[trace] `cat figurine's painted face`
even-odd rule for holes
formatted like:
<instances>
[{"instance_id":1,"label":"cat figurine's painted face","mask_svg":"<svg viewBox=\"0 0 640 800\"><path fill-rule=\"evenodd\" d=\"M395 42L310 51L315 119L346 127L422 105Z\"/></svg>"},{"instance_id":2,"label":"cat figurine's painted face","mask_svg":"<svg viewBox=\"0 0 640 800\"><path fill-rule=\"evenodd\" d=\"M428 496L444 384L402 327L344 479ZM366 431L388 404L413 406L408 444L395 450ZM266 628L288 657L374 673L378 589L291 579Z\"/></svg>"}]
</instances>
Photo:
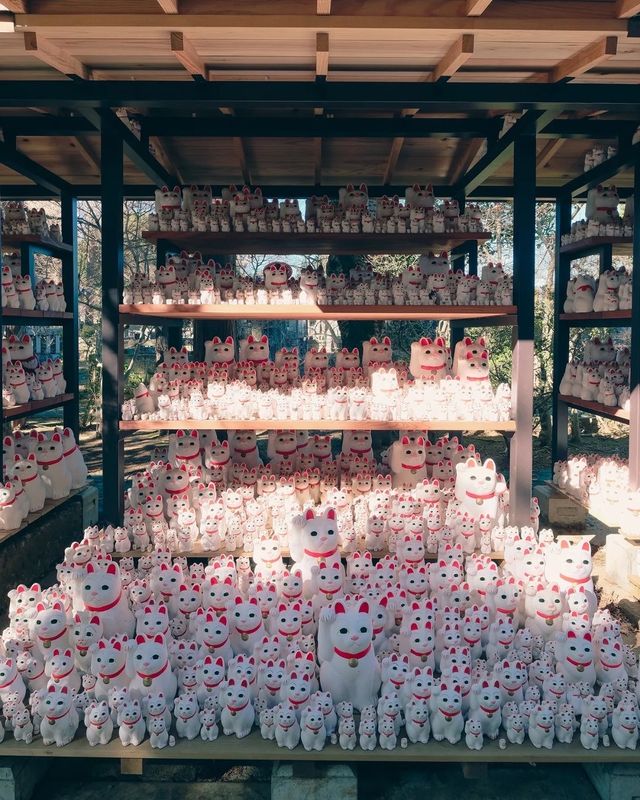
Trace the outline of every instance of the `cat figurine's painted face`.
<instances>
[{"instance_id":1,"label":"cat figurine's painted face","mask_svg":"<svg viewBox=\"0 0 640 800\"><path fill-rule=\"evenodd\" d=\"M82 654L86 654L90 647L98 642L102 634L102 625L98 616L85 612L77 612L74 617L74 622L72 626L71 644Z\"/></svg>"},{"instance_id":2,"label":"cat figurine's painted face","mask_svg":"<svg viewBox=\"0 0 640 800\"><path fill-rule=\"evenodd\" d=\"M179 429L176 433L174 443L174 456L182 463L189 463L199 457L200 453L200 445L198 431L192 430L190 433Z\"/></svg>"},{"instance_id":3,"label":"cat figurine's painted face","mask_svg":"<svg viewBox=\"0 0 640 800\"><path fill-rule=\"evenodd\" d=\"M339 601L334 605L335 619L331 625L330 634L330 639L333 646L343 652L349 654L360 653L370 647L373 637L373 625L368 602L362 601L356 608L348 607Z\"/></svg>"},{"instance_id":4,"label":"cat figurine's painted face","mask_svg":"<svg viewBox=\"0 0 640 800\"><path fill-rule=\"evenodd\" d=\"M477 502L492 499L495 495L498 479L495 463L492 459L488 459L482 464L474 458L470 458L465 461L456 465L456 497L461 500L468 499Z\"/></svg>"},{"instance_id":5,"label":"cat figurine's painted face","mask_svg":"<svg viewBox=\"0 0 640 800\"><path fill-rule=\"evenodd\" d=\"M257 600L254 596L247 601L243 601L241 597L236 597L235 604L232 614L233 626L239 635L250 635L257 632L262 626L262 615L258 606Z\"/></svg>"},{"instance_id":6,"label":"cat figurine's painted face","mask_svg":"<svg viewBox=\"0 0 640 800\"><path fill-rule=\"evenodd\" d=\"M157 672L168 662L168 652L165 638L162 634L158 634L152 637L148 637L140 635L136 636L136 645L132 653L132 662L136 672L148 674Z\"/></svg>"},{"instance_id":7,"label":"cat figurine's painted face","mask_svg":"<svg viewBox=\"0 0 640 800\"><path fill-rule=\"evenodd\" d=\"M188 468L184 463L179 467L175 467L167 463L164 470L160 472L158 485L162 492L169 497L180 495L188 491L190 484Z\"/></svg>"},{"instance_id":8,"label":"cat figurine's painted face","mask_svg":"<svg viewBox=\"0 0 640 800\"><path fill-rule=\"evenodd\" d=\"M136 633L139 635L152 636L160 634L166 635L169 628L169 616L167 608L163 602L156 605L148 605L143 608L141 612L137 612Z\"/></svg>"},{"instance_id":9,"label":"cat figurine's painted face","mask_svg":"<svg viewBox=\"0 0 640 800\"><path fill-rule=\"evenodd\" d=\"M62 685L59 689L55 684L50 684L44 699L41 704L47 717L52 719L64 716L72 707L74 702L75 694L70 691L66 685Z\"/></svg>"},{"instance_id":10,"label":"cat figurine's painted face","mask_svg":"<svg viewBox=\"0 0 640 800\"><path fill-rule=\"evenodd\" d=\"M310 507L305 513L301 529L301 540L305 556L312 558L327 558L335 554L338 547L338 528L334 509L328 508L322 514L317 514Z\"/></svg>"},{"instance_id":11,"label":"cat figurine's painted face","mask_svg":"<svg viewBox=\"0 0 640 800\"><path fill-rule=\"evenodd\" d=\"M592 560L590 543L586 541L572 545L568 541L563 539L560 543L560 551L558 563L559 571L559 577L572 585L577 587L588 582L591 577L592 571Z\"/></svg>"},{"instance_id":12,"label":"cat figurine's painted face","mask_svg":"<svg viewBox=\"0 0 640 800\"><path fill-rule=\"evenodd\" d=\"M229 336L223 341L217 336L205 343L205 348L207 356L207 361L216 364L228 364L234 361L235 353L235 345L233 337Z\"/></svg>"},{"instance_id":13,"label":"cat figurine's painted face","mask_svg":"<svg viewBox=\"0 0 640 800\"><path fill-rule=\"evenodd\" d=\"M112 679L121 673L126 664L127 658L126 640L122 642L116 639L109 641L103 639L98 642L97 646L92 655L92 664L91 669L92 673L100 675L104 679Z\"/></svg>"},{"instance_id":14,"label":"cat figurine's painted face","mask_svg":"<svg viewBox=\"0 0 640 800\"><path fill-rule=\"evenodd\" d=\"M371 363L388 363L392 361L392 354L391 339L386 336L379 340L375 337L363 342L362 346L363 358L363 365L367 365Z\"/></svg>"}]
</instances>

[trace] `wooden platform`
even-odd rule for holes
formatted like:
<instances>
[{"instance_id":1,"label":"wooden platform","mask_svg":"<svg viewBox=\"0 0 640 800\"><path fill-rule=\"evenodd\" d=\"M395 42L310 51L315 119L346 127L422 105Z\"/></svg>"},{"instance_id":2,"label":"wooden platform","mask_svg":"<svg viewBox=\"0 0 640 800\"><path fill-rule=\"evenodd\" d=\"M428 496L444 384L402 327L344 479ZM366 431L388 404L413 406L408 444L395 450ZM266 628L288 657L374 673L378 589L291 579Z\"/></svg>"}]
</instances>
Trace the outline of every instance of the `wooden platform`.
<instances>
[{"instance_id":1,"label":"wooden platform","mask_svg":"<svg viewBox=\"0 0 640 800\"><path fill-rule=\"evenodd\" d=\"M475 320L482 319L483 324L515 324L517 311L516 306L432 306L362 305L354 306L342 305L273 304L237 304L223 303L214 305L169 304L165 305L141 304L120 304L119 315L126 317L125 322L136 322L149 325L149 317L184 319L265 320L339 320L362 321L385 320Z\"/></svg>"},{"instance_id":2,"label":"wooden platform","mask_svg":"<svg viewBox=\"0 0 640 800\"><path fill-rule=\"evenodd\" d=\"M561 246L560 253L570 255L575 259L588 255L599 248L604 246L611 245L617 255L632 255L633 238L621 236L617 237L604 237L592 237L586 238Z\"/></svg>"},{"instance_id":3,"label":"wooden platform","mask_svg":"<svg viewBox=\"0 0 640 800\"><path fill-rule=\"evenodd\" d=\"M73 319L73 312L48 311L46 312L37 310L19 309L3 308L1 314L2 325L32 325L36 324L51 325L59 324L61 320Z\"/></svg>"},{"instance_id":4,"label":"wooden platform","mask_svg":"<svg viewBox=\"0 0 640 800\"><path fill-rule=\"evenodd\" d=\"M70 499L84 491L88 485L83 486L83 487L73 490L64 498L57 500L46 500L43 509L29 514L24 522L17 528L0 531L0 544L15 536L27 527L48 514L55 509L69 501Z\"/></svg>"},{"instance_id":5,"label":"wooden platform","mask_svg":"<svg viewBox=\"0 0 640 800\"><path fill-rule=\"evenodd\" d=\"M436 431L463 431L476 432L485 431L514 432L516 424L514 420L500 422L463 420L378 421L368 420L363 421L349 420L342 421L328 420L235 420L231 419L211 420L185 420L176 421L144 420L120 421L120 431L153 430L177 430L181 429L202 430L254 430L258 431L287 429L294 430L332 431L357 430L395 431L399 430Z\"/></svg>"},{"instance_id":6,"label":"wooden platform","mask_svg":"<svg viewBox=\"0 0 640 800\"><path fill-rule=\"evenodd\" d=\"M35 400L4 409L2 417L6 420L15 419L32 414L61 406L70 401L75 397L72 393L66 393L55 397L39 400Z\"/></svg>"},{"instance_id":7,"label":"wooden platform","mask_svg":"<svg viewBox=\"0 0 640 800\"><path fill-rule=\"evenodd\" d=\"M28 245L34 248L40 249L58 257L73 250L71 245L52 239L31 234L24 234L22 235L7 235L2 237L2 250L9 250L19 248L23 245Z\"/></svg>"},{"instance_id":8,"label":"wooden platform","mask_svg":"<svg viewBox=\"0 0 640 800\"><path fill-rule=\"evenodd\" d=\"M182 557L190 559L205 559L214 558L223 554L235 557L253 557L253 551L249 550L231 550L223 548L219 550L194 550L181 552L176 551L173 555L176 557ZM146 551L132 550L124 553L111 553L112 558L116 560L125 557L131 557L138 558L142 556L152 554L152 550ZM388 554L388 550L382 550L380 551L370 551L373 561L379 560ZM502 552L490 552L489 557L493 560L499 562L503 561L504 555ZM437 554L431 553L425 553L425 561L432 562L437 560ZM290 554L288 548L282 548L282 554L283 558L290 558ZM341 558L345 559L351 554L345 553L341 553Z\"/></svg>"},{"instance_id":9,"label":"wooden platform","mask_svg":"<svg viewBox=\"0 0 640 800\"><path fill-rule=\"evenodd\" d=\"M559 395L559 400L578 410L604 417L622 423L629 423L629 413L619 408L607 406L599 403L583 400L574 396Z\"/></svg>"},{"instance_id":10,"label":"wooden platform","mask_svg":"<svg viewBox=\"0 0 640 800\"><path fill-rule=\"evenodd\" d=\"M156 231L145 231L142 235L149 242L165 241L179 250L200 251L204 254L294 254L298 255L322 253L339 255L350 254L422 254L431 251L448 251L468 241L488 241L491 237L491 233L398 234L273 233L216 233Z\"/></svg>"},{"instance_id":11,"label":"wooden platform","mask_svg":"<svg viewBox=\"0 0 640 800\"><path fill-rule=\"evenodd\" d=\"M463 740L456 745L432 740L427 744L409 744L406 749L399 747L390 751L378 747L372 751L364 751L358 747L350 752L330 743L322 751L309 753L300 745L292 750L278 747L275 741L263 740L257 730L239 741L235 736L224 737L221 732L216 742L203 742L199 737L191 742L179 738L175 747L168 747L161 750L151 748L147 738L139 747L123 747L117 735L108 745L91 747L83 735L64 747L45 747L39 738L28 745L8 737L0 745L0 756L83 758L102 758L119 759L123 762L140 762L147 760L215 760L240 762L263 761L372 762L397 763L426 762L445 763L449 762L488 763L546 763L553 764L590 762L640 764L640 750L622 750L613 745L607 748L601 747L594 751L583 749L577 737L570 745L555 742L552 749L537 749L527 741L521 745L508 744L505 750L500 749L497 741L486 741L483 750L469 750ZM128 767L123 763L123 772Z\"/></svg>"},{"instance_id":12,"label":"wooden platform","mask_svg":"<svg viewBox=\"0 0 640 800\"><path fill-rule=\"evenodd\" d=\"M562 313L558 316L560 320L570 322L577 326L592 327L606 326L609 327L616 327L616 325L623 327L630 324L632 316L631 310L618 310L605 312Z\"/></svg>"}]
</instances>

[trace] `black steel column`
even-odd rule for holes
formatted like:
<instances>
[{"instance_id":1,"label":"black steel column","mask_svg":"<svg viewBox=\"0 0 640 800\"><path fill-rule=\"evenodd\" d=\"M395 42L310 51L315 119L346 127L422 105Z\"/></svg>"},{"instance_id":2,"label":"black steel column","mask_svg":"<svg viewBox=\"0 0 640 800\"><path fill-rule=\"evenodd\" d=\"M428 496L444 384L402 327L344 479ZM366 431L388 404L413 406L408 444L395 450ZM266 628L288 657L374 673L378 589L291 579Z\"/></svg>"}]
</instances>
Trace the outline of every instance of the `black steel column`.
<instances>
[{"instance_id":1,"label":"black steel column","mask_svg":"<svg viewBox=\"0 0 640 800\"><path fill-rule=\"evenodd\" d=\"M79 363L78 267L77 244L77 199L67 191L62 191L61 196L61 226L62 240L66 243L72 245L72 251L62 256L62 276L67 311L73 314L73 318L63 320L63 369L66 382L66 391L75 395L64 407L64 424L73 430L77 441L79 437Z\"/></svg>"},{"instance_id":2,"label":"black steel column","mask_svg":"<svg viewBox=\"0 0 640 800\"><path fill-rule=\"evenodd\" d=\"M532 131L523 134L515 139L513 176L514 182L514 301L517 306L517 337L513 342L512 400L516 427L510 449L510 524L529 525L532 488L532 435L533 413L534 349L535 238L536 182L536 134Z\"/></svg>"},{"instance_id":3,"label":"black steel column","mask_svg":"<svg viewBox=\"0 0 640 800\"><path fill-rule=\"evenodd\" d=\"M123 512L124 460L124 443L119 434L119 421L123 396L122 370L124 353L122 327L119 323L119 303L122 298L124 266L123 210L123 142L116 127L108 116L104 121L101 134L102 210L102 300L103 307L102 340L102 425L103 447L103 515L105 519L115 523L121 523Z\"/></svg>"},{"instance_id":4,"label":"black steel column","mask_svg":"<svg viewBox=\"0 0 640 800\"><path fill-rule=\"evenodd\" d=\"M631 394L629 428L629 473L630 489L637 490L640 486L640 276L635 274L635 270L640 264L640 161L636 161L634 168L634 223L633 246L633 260L634 270L632 288L631 348L630 386Z\"/></svg>"},{"instance_id":5,"label":"black steel column","mask_svg":"<svg viewBox=\"0 0 640 800\"><path fill-rule=\"evenodd\" d=\"M570 230L571 220L571 195L563 195L556 201L556 233L554 283L554 326L552 412L552 443L551 466L557 461L566 459L568 450L568 405L559 400L560 385L569 357L569 345L570 323L559 318L564 306L567 283L570 277L571 256L561 254L561 237Z\"/></svg>"}]
</instances>

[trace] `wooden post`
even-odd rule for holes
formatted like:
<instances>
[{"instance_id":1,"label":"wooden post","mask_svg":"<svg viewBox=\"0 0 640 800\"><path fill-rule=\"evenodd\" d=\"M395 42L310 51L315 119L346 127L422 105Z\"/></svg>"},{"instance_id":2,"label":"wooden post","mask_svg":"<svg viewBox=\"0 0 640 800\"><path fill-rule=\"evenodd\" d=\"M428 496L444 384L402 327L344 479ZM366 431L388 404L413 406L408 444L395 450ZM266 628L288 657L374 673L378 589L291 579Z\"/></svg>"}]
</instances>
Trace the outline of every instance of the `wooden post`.
<instances>
[{"instance_id":1,"label":"wooden post","mask_svg":"<svg viewBox=\"0 0 640 800\"><path fill-rule=\"evenodd\" d=\"M629 423L629 475L630 489L637 490L640 486L640 313L640 279L633 280L632 290L631 347L630 388L631 395ZM634 208L633 265L640 265L640 160L636 160L634 167Z\"/></svg>"},{"instance_id":2,"label":"wooden post","mask_svg":"<svg viewBox=\"0 0 640 800\"><path fill-rule=\"evenodd\" d=\"M103 507L104 518L120 525L123 515L124 455L124 443L119 434L119 422L123 397L123 377L121 372L124 362L123 327L119 322L119 303L122 296L124 272L123 195L123 144L117 127L109 117L105 117L101 133L102 195L102 301L103 311L102 334L102 381Z\"/></svg>"},{"instance_id":3,"label":"wooden post","mask_svg":"<svg viewBox=\"0 0 640 800\"><path fill-rule=\"evenodd\" d=\"M72 429L77 441L79 437L79 337L78 292L77 217L77 199L67 191L61 193L61 226L62 240L73 247L72 251L62 254L62 273L67 311L73 314L73 318L63 320L63 367L66 384L66 391L74 395L73 399L66 403L63 408L64 426Z\"/></svg>"},{"instance_id":4,"label":"wooden post","mask_svg":"<svg viewBox=\"0 0 640 800\"><path fill-rule=\"evenodd\" d=\"M510 449L510 525L527 525L530 521L530 509L532 489L532 444L534 357L534 313L535 267L536 141L535 130L528 129L516 137L514 145L514 188L514 301L517 306L518 328L513 347L512 398L516 426Z\"/></svg>"},{"instance_id":5,"label":"wooden post","mask_svg":"<svg viewBox=\"0 0 640 800\"><path fill-rule=\"evenodd\" d=\"M564 194L556 201L556 233L554 293L554 336L553 359L552 416L552 446L551 467L558 460L566 460L568 448L568 405L559 400L559 388L569 356L569 322L560 320L560 314L563 309L567 283L570 276L571 256L561 254L561 236L569 231L571 222L571 195Z\"/></svg>"}]
</instances>

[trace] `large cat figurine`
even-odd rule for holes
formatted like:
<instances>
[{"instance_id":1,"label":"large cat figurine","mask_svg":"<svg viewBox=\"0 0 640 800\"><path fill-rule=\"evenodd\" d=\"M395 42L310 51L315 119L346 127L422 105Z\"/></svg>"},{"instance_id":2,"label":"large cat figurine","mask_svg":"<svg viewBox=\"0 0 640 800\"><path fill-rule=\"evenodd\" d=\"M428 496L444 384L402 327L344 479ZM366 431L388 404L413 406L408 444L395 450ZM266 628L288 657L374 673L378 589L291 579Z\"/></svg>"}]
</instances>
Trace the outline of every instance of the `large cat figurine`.
<instances>
[{"instance_id":1,"label":"large cat figurine","mask_svg":"<svg viewBox=\"0 0 640 800\"><path fill-rule=\"evenodd\" d=\"M324 513L318 514L310 507L303 515L297 517L289 537L290 541L290 553L295 562L291 570L293 572L300 571L303 581L303 590L305 597L312 598L314 582L313 567L319 567L320 562L335 556L338 551L338 528L335 510L331 508L326 509Z\"/></svg>"},{"instance_id":2,"label":"large cat figurine","mask_svg":"<svg viewBox=\"0 0 640 800\"><path fill-rule=\"evenodd\" d=\"M380 667L373 648L373 625L368 602L362 601L357 608L351 607L347 609L343 603L338 601L332 606L326 607L320 612L318 638L318 657L320 664L320 682L322 690L330 692L335 704L347 701L351 702L356 710L375 705L381 682Z\"/></svg>"},{"instance_id":3,"label":"large cat figurine","mask_svg":"<svg viewBox=\"0 0 640 800\"><path fill-rule=\"evenodd\" d=\"M129 691L134 698L141 698L162 692L170 708L172 707L177 689L177 678L172 670L165 637L161 634L150 637L139 635L135 638L136 646L131 655L131 661L135 674L129 686Z\"/></svg>"},{"instance_id":4,"label":"large cat figurine","mask_svg":"<svg viewBox=\"0 0 640 800\"><path fill-rule=\"evenodd\" d=\"M132 638L135 628L135 618L130 609L126 594L123 590L119 568L115 563L111 563L104 569L100 568L89 562L86 567L86 573L82 582L81 593L84 608L97 616L102 624L104 638L110 638L116 635L125 635Z\"/></svg>"},{"instance_id":5,"label":"large cat figurine","mask_svg":"<svg viewBox=\"0 0 640 800\"><path fill-rule=\"evenodd\" d=\"M499 497L506 489L506 484L503 476L497 473L495 463L492 458L485 460L484 464L474 458L468 458L467 460L456 465L455 497L459 506L463 512L467 512L473 519L479 518L481 514L488 515L492 521L497 519L499 508Z\"/></svg>"}]
</instances>

